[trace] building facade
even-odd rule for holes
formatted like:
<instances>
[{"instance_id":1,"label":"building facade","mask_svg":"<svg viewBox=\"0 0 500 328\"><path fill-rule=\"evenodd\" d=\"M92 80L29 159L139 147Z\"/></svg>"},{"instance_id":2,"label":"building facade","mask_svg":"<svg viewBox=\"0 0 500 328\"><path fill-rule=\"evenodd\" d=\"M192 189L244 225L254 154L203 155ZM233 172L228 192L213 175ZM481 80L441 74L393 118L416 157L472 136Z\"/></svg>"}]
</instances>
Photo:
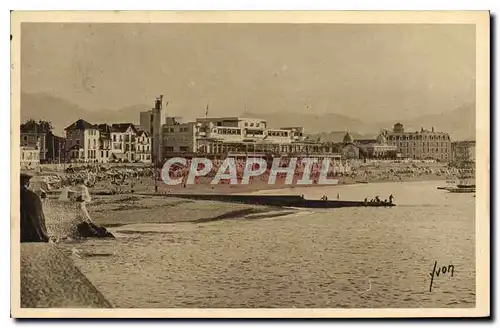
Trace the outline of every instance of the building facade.
<instances>
[{"instance_id":1,"label":"building facade","mask_svg":"<svg viewBox=\"0 0 500 328\"><path fill-rule=\"evenodd\" d=\"M97 125L92 124L82 119L80 119L69 126L65 128L66 136L66 157L71 162L98 162L100 157L99 146L100 132Z\"/></svg>"},{"instance_id":2,"label":"building facade","mask_svg":"<svg viewBox=\"0 0 500 328\"><path fill-rule=\"evenodd\" d=\"M441 161L451 161L451 140L448 133L440 132L436 132L433 127L430 131L422 128L420 131L412 132L406 132L402 124L397 122L391 132L385 132L385 137L389 145L396 146L402 158L421 159L433 159Z\"/></svg>"},{"instance_id":3,"label":"building facade","mask_svg":"<svg viewBox=\"0 0 500 328\"><path fill-rule=\"evenodd\" d=\"M147 111L140 112L140 117L139 124L140 128L150 134L152 133L153 121L153 111L151 110Z\"/></svg>"},{"instance_id":4,"label":"building facade","mask_svg":"<svg viewBox=\"0 0 500 328\"><path fill-rule=\"evenodd\" d=\"M151 162L151 139L149 135L138 126L136 126L132 123L118 123L114 124L100 124L98 125L100 132L100 157L99 162L116 162L129 163L140 162L147 163Z\"/></svg>"},{"instance_id":5,"label":"building facade","mask_svg":"<svg viewBox=\"0 0 500 328\"><path fill-rule=\"evenodd\" d=\"M136 156L135 156L137 161L145 163L151 163L152 159L151 154L152 156L152 142L150 134L143 130L138 130L137 136L136 139Z\"/></svg>"},{"instance_id":6,"label":"building facade","mask_svg":"<svg viewBox=\"0 0 500 328\"><path fill-rule=\"evenodd\" d=\"M79 120L66 128L67 141L66 144L67 157L70 162L93 162L97 163L120 162L142 162L147 163L151 162L151 139L149 134L137 127L131 123L101 124L95 125L83 120Z\"/></svg>"},{"instance_id":7,"label":"building facade","mask_svg":"<svg viewBox=\"0 0 500 328\"><path fill-rule=\"evenodd\" d=\"M27 147L37 147L39 150L40 163L51 163L64 162L65 158L65 138L55 135L50 131L35 131L35 129L29 129L29 127L21 128L20 137L20 145Z\"/></svg>"},{"instance_id":8,"label":"building facade","mask_svg":"<svg viewBox=\"0 0 500 328\"><path fill-rule=\"evenodd\" d=\"M258 118L225 117L211 118L199 118L194 122L187 122L177 117L166 117L166 123L163 127L163 148L165 157L172 157L189 154L201 154L217 156L225 156L239 154L280 154L285 155L296 154L300 155L317 154L333 154L333 148L332 144L321 143L305 140L304 129L301 127L269 128L266 121Z\"/></svg>"},{"instance_id":9,"label":"building facade","mask_svg":"<svg viewBox=\"0 0 500 328\"><path fill-rule=\"evenodd\" d=\"M452 160L455 162L475 162L476 158L476 146L475 141L458 141L452 143Z\"/></svg>"},{"instance_id":10,"label":"building facade","mask_svg":"<svg viewBox=\"0 0 500 328\"><path fill-rule=\"evenodd\" d=\"M40 152L38 148L29 146L21 146L20 149L20 162L21 168L28 168L28 169L37 167L40 163Z\"/></svg>"}]
</instances>

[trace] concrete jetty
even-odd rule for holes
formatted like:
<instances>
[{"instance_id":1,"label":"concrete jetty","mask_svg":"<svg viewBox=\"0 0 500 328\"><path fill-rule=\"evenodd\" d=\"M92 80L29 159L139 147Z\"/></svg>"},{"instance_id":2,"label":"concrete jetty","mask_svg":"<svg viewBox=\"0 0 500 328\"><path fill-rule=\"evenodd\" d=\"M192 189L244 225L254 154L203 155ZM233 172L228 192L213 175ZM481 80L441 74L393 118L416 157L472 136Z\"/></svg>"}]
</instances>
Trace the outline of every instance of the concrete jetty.
<instances>
[{"instance_id":1,"label":"concrete jetty","mask_svg":"<svg viewBox=\"0 0 500 328\"><path fill-rule=\"evenodd\" d=\"M333 208L356 207L392 207L396 204L379 202L381 203L358 201L326 200L314 200L306 199L301 196L291 195L245 195L223 194L167 194L166 197L184 198L187 199L213 201L229 202L256 205L276 206L287 207L310 208Z\"/></svg>"},{"instance_id":2,"label":"concrete jetty","mask_svg":"<svg viewBox=\"0 0 500 328\"><path fill-rule=\"evenodd\" d=\"M48 243L21 243L21 251L20 278L21 282L21 308L111 308L112 306L90 281L76 268L71 259L61 252L54 244Z\"/></svg>"}]
</instances>

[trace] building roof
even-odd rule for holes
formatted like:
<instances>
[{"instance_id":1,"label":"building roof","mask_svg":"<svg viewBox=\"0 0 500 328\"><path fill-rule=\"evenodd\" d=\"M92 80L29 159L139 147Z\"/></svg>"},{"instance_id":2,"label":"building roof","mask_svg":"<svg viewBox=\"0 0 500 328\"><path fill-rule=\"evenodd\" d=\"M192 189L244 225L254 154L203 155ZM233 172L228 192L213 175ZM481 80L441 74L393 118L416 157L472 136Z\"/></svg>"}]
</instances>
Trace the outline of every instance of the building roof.
<instances>
[{"instance_id":1,"label":"building roof","mask_svg":"<svg viewBox=\"0 0 500 328\"><path fill-rule=\"evenodd\" d=\"M349 132L347 132L343 139L343 143L346 144L353 143L354 141L354 140L352 136Z\"/></svg>"},{"instance_id":2,"label":"building roof","mask_svg":"<svg viewBox=\"0 0 500 328\"><path fill-rule=\"evenodd\" d=\"M249 117L251 118L245 117L204 117L202 118L196 118L196 121L238 121L249 120L254 121L256 120L262 122L266 122L266 120L256 117L255 118Z\"/></svg>"},{"instance_id":3,"label":"building roof","mask_svg":"<svg viewBox=\"0 0 500 328\"><path fill-rule=\"evenodd\" d=\"M111 132L118 132L122 133L126 132L129 127L133 127L132 128L136 134L137 133L137 129L133 123L116 123L111 125L112 128L116 130Z\"/></svg>"},{"instance_id":4,"label":"building roof","mask_svg":"<svg viewBox=\"0 0 500 328\"><path fill-rule=\"evenodd\" d=\"M386 144L387 142L386 138L382 133L378 135L376 141L377 139L377 143L380 144Z\"/></svg>"},{"instance_id":5,"label":"building roof","mask_svg":"<svg viewBox=\"0 0 500 328\"><path fill-rule=\"evenodd\" d=\"M92 124L82 119L79 119L69 126L64 129L67 130L80 130L97 129L97 125Z\"/></svg>"},{"instance_id":6,"label":"building roof","mask_svg":"<svg viewBox=\"0 0 500 328\"><path fill-rule=\"evenodd\" d=\"M145 129L139 128L138 127L137 132L139 136L146 135L144 136L149 137L149 133L144 130Z\"/></svg>"},{"instance_id":7,"label":"building roof","mask_svg":"<svg viewBox=\"0 0 500 328\"><path fill-rule=\"evenodd\" d=\"M375 139L356 139L355 142L359 144L369 144L376 143L377 140Z\"/></svg>"}]
</instances>

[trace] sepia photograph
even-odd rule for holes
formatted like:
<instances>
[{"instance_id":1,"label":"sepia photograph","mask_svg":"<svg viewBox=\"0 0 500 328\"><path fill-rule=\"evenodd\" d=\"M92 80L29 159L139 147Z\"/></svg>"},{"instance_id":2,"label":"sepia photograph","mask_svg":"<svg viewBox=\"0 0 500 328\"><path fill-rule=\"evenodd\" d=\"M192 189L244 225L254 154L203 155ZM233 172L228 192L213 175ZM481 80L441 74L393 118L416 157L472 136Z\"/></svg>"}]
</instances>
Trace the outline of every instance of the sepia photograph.
<instances>
[{"instance_id":1,"label":"sepia photograph","mask_svg":"<svg viewBox=\"0 0 500 328\"><path fill-rule=\"evenodd\" d=\"M297 317L481 317L490 316L490 16L488 11L430 12L32 12L11 12L12 89L11 126L11 223L12 317Z\"/></svg>"}]
</instances>

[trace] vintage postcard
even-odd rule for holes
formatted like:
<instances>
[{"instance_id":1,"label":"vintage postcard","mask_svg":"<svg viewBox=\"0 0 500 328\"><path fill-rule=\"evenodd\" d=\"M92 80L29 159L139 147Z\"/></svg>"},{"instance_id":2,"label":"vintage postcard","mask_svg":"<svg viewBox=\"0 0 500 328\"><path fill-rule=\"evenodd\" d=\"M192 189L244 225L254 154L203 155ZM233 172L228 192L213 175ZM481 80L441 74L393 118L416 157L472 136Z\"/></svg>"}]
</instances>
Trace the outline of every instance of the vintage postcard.
<instances>
[{"instance_id":1,"label":"vintage postcard","mask_svg":"<svg viewBox=\"0 0 500 328\"><path fill-rule=\"evenodd\" d=\"M455 12L46 12L12 12L11 48L12 52L12 234L12 315L17 318L36 317L297 318L380 317L484 317L490 315L490 74L490 12Z\"/></svg>"}]
</instances>

